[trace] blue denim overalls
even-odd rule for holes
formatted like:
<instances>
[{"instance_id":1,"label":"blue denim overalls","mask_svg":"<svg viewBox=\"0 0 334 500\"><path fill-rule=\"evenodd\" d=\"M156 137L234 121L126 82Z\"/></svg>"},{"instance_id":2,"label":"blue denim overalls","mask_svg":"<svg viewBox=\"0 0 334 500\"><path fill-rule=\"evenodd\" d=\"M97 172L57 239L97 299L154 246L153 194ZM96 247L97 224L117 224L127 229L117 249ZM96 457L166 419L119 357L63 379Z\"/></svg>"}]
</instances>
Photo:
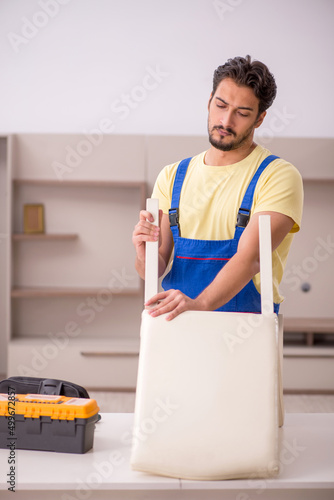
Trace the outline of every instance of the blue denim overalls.
<instances>
[{"instance_id":1,"label":"blue denim overalls","mask_svg":"<svg viewBox=\"0 0 334 500\"><path fill-rule=\"evenodd\" d=\"M238 213L234 237L230 240L203 240L183 238L180 234L179 219L179 205L181 190L183 183L191 158L181 161L177 169L173 187L171 207L169 211L169 219L174 241L174 258L172 268L162 281L163 290L178 289L194 300L213 280L221 269L237 251L238 243L241 235L249 220L256 184L262 172L277 156L269 155L260 165L254 175L246 191ZM243 312L261 313L261 297L251 279L248 284L234 297L216 311ZM274 311L278 314L279 304L274 303Z\"/></svg>"}]
</instances>

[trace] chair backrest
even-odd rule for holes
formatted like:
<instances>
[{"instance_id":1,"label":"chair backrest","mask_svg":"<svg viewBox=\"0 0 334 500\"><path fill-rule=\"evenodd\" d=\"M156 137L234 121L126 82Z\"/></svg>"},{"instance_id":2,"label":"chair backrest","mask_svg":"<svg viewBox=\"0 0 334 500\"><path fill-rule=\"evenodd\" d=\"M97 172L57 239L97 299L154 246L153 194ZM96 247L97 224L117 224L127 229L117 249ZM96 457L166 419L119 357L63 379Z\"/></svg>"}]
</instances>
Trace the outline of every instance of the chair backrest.
<instances>
[{"instance_id":1,"label":"chair backrest","mask_svg":"<svg viewBox=\"0 0 334 500\"><path fill-rule=\"evenodd\" d=\"M166 314L154 318L145 309L142 314L140 353L139 359L131 465L135 470L185 479L210 480L242 478L270 477L278 473L278 415L277 380L278 366L277 345L278 317L273 311L272 295L270 219L265 215L260 221L261 240L260 253L263 295L262 300L262 314L206 311L186 311L171 321L166 321ZM158 242L149 242L146 249L146 274L145 295L148 300L158 291ZM159 217L157 200L149 200L146 207L158 223Z\"/></svg>"}]
</instances>

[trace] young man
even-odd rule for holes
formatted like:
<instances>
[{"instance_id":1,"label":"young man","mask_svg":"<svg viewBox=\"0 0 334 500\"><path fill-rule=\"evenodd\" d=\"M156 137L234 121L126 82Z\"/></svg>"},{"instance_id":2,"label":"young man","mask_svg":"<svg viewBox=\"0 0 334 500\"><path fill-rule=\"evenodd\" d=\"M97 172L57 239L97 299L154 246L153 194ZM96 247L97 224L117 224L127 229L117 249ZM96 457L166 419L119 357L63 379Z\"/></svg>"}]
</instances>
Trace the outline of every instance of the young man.
<instances>
[{"instance_id":1,"label":"young man","mask_svg":"<svg viewBox=\"0 0 334 500\"><path fill-rule=\"evenodd\" d=\"M158 177L151 197L160 199L160 223L158 228L152 224L152 215L144 210L140 212L140 219L133 232L133 240L136 250L136 270L143 279L145 274L145 242L159 240L159 276L165 272L174 247L173 266L162 282L164 292L157 294L147 304L153 317L167 312L166 320L172 319L185 310L220 310L227 311L260 312L260 298L258 218L262 214L269 214L271 218L273 261L274 308L277 313L282 299L278 290L294 233L300 229L303 200L303 190L301 176L292 164L272 155L267 149L253 143L254 130L261 125L276 95L276 84L273 76L264 64L249 57L230 59L214 72L213 88L208 105L208 128L210 149L190 159L166 166Z\"/></svg>"}]
</instances>

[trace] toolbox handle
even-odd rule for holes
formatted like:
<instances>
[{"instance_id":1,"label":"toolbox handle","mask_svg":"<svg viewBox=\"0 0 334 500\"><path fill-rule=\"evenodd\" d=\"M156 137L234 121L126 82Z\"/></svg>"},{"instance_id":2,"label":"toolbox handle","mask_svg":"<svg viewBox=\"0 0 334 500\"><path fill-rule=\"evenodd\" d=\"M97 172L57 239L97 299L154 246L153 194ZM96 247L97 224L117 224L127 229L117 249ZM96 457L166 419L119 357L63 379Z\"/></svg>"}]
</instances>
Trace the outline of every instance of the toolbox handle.
<instances>
[{"instance_id":1,"label":"toolbox handle","mask_svg":"<svg viewBox=\"0 0 334 500\"><path fill-rule=\"evenodd\" d=\"M40 384L39 389L39 394L50 395L58 395L62 394L62 388L63 384L61 380L49 379L43 379Z\"/></svg>"}]
</instances>

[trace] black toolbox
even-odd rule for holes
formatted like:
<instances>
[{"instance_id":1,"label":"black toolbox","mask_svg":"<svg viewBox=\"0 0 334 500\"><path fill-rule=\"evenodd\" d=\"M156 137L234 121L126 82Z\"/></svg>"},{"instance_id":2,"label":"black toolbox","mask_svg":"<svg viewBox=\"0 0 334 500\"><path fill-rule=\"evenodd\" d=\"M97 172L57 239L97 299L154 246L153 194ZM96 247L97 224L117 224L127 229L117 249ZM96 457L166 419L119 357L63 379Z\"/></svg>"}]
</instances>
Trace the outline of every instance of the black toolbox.
<instances>
[{"instance_id":1,"label":"black toolbox","mask_svg":"<svg viewBox=\"0 0 334 500\"><path fill-rule=\"evenodd\" d=\"M84 453L93 447L95 423L100 419L98 415L99 407L94 399L69 397L58 395L36 394L18 394L9 390L8 393L0 393L0 448L15 449L24 449L50 451L70 453Z\"/></svg>"}]
</instances>

